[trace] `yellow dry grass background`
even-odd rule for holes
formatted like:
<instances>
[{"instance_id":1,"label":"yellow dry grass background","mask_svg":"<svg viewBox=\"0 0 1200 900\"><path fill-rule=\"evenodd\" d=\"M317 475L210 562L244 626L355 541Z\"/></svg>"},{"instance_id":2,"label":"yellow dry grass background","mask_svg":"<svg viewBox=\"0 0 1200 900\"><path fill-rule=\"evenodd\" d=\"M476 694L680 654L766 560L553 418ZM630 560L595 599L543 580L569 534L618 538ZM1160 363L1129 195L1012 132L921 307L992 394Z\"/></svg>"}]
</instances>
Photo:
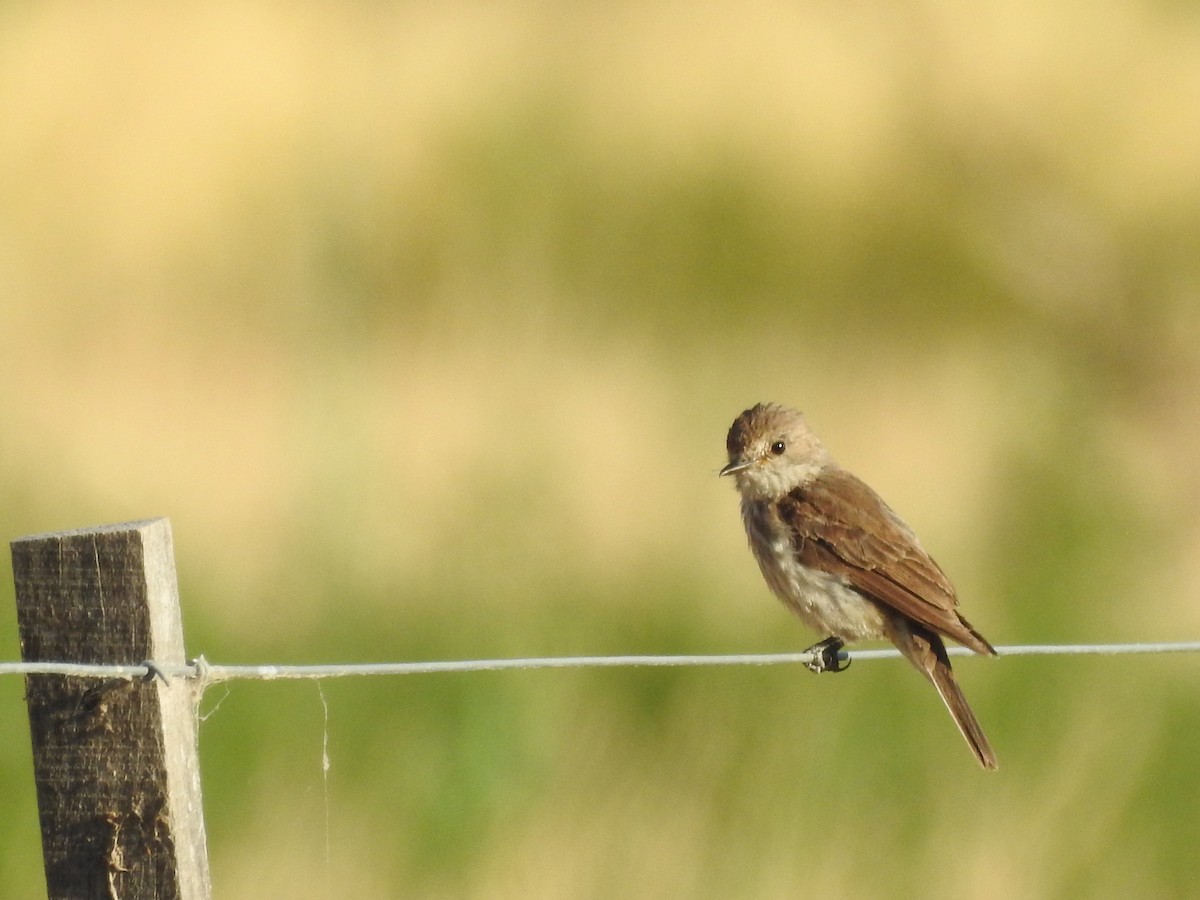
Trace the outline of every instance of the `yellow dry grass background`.
<instances>
[{"instance_id":1,"label":"yellow dry grass background","mask_svg":"<svg viewBox=\"0 0 1200 900\"><path fill-rule=\"evenodd\" d=\"M716 480L728 422L753 401L800 405L836 455L887 496L958 582L968 617L995 643L1190 639L1200 633L1200 119L1200 16L1185 5L1143 3L720 3L130 3L7 4L0 12L0 519L8 536L167 514L174 525L189 649L220 662L318 662L563 654L792 651L813 640L766 594L745 548L732 488ZM928 687L899 663L862 663L842 678L816 680L796 669L514 673L312 685L232 684L206 696L201 741L215 897L650 898L1183 896L1193 891L1198 662L1183 658L961 661L961 678L1002 759L998 775L979 774ZM5 681L0 879L7 897L43 890L21 685ZM0 615L1 658L18 656L13 614Z\"/></svg>"}]
</instances>

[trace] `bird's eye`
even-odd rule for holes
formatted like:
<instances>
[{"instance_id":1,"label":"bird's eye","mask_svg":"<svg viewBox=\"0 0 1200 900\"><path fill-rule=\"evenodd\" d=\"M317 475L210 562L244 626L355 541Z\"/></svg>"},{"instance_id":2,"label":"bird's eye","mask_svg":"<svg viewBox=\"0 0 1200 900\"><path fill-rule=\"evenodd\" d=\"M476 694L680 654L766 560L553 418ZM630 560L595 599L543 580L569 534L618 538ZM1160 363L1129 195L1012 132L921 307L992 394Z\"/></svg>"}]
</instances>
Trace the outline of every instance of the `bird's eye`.
<instances>
[{"instance_id":1,"label":"bird's eye","mask_svg":"<svg viewBox=\"0 0 1200 900\"><path fill-rule=\"evenodd\" d=\"M770 448L771 453L777 456L783 454L786 449L786 445L784 441L780 440L773 443Z\"/></svg>"}]
</instances>

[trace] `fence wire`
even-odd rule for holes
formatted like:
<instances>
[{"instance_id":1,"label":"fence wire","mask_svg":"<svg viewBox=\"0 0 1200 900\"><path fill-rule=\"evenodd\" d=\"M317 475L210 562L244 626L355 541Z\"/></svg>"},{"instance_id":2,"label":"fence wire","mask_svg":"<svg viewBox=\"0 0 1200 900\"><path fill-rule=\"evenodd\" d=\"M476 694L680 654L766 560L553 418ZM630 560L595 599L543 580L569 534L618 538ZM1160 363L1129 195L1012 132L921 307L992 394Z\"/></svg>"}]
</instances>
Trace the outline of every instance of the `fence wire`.
<instances>
[{"instance_id":1,"label":"fence wire","mask_svg":"<svg viewBox=\"0 0 1200 900\"><path fill-rule=\"evenodd\" d=\"M152 661L126 665L82 664L46 662L0 662L0 675L60 675L91 678L190 678L206 685L237 680L324 679L350 677L391 676L513 670L637 667L756 666L811 663L814 653L793 653L702 655L634 655L506 658L464 660L304 665L230 665L210 663L202 656L181 665L159 664ZM1009 645L995 648L999 657L1200 653L1200 641L1179 642L1049 645ZM839 657L854 661L899 658L901 653L894 648L841 651ZM964 647L949 647L951 656L977 656L974 652Z\"/></svg>"}]
</instances>

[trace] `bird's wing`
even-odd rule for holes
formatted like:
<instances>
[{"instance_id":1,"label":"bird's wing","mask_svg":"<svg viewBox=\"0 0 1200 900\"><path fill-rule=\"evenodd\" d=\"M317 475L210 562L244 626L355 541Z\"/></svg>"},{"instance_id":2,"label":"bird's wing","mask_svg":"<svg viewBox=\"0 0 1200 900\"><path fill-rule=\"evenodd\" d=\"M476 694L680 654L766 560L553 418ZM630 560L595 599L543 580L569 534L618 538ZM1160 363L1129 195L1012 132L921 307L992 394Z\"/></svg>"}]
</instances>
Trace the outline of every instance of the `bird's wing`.
<instances>
[{"instance_id":1,"label":"bird's wing","mask_svg":"<svg viewBox=\"0 0 1200 900\"><path fill-rule=\"evenodd\" d=\"M925 552L911 530L870 487L845 470L834 468L825 472L807 486L795 489L779 501L778 511L782 520L791 528L798 558L804 565L844 578L848 584L877 603L981 653L994 653L993 647L956 612L957 598L952 584L933 559Z\"/></svg>"}]
</instances>

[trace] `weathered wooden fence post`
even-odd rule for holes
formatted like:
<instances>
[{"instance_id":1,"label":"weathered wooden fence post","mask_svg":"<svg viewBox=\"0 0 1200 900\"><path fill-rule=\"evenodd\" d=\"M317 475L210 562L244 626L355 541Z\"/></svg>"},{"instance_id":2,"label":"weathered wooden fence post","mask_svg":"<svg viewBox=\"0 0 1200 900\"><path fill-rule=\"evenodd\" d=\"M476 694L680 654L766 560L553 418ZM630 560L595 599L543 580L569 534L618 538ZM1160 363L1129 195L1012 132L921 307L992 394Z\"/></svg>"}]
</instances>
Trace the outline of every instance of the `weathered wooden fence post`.
<instances>
[{"instance_id":1,"label":"weathered wooden fence post","mask_svg":"<svg viewBox=\"0 0 1200 900\"><path fill-rule=\"evenodd\" d=\"M50 900L92 898L111 900L207 900L211 897L196 743L196 687L184 679L110 680L58 675L28 675L26 682L47 887ZM25 661L136 665L148 660L167 667L185 662L170 525L166 518L22 538L11 543L22 655Z\"/></svg>"}]
</instances>

